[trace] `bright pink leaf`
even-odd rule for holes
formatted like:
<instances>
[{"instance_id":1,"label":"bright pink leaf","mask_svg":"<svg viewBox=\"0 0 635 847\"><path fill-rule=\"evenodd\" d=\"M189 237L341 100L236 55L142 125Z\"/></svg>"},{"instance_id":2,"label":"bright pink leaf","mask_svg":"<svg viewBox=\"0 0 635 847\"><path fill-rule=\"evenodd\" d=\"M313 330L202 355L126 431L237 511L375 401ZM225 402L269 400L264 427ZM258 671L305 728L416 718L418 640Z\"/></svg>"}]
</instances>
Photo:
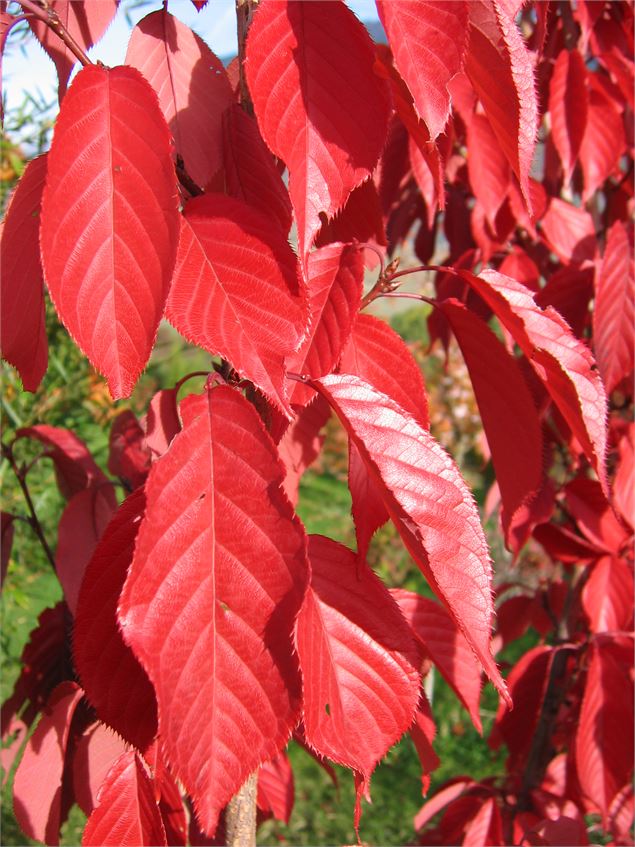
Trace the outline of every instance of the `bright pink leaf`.
<instances>
[{"instance_id":1,"label":"bright pink leaf","mask_svg":"<svg viewBox=\"0 0 635 847\"><path fill-rule=\"evenodd\" d=\"M47 286L62 321L92 364L106 376L112 396L116 399L129 395L149 357L165 303L176 256L179 220L175 176L170 150L169 132L152 88L135 69L123 66L110 69L92 64L81 70L64 100L56 125L48 162L46 185L42 202L41 251Z\"/></svg>"},{"instance_id":2,"label":"bright pink leaf","mask_svg":"<svg viewBox=\"0 0 635 847\"><path fill-rule=\"evenodd\" d=\"M63 26L79 46L86 51L101 38L115 16L119 0L83 0L50 0L49 4L59 18ZM28 19L30 27L55 65L59 82L59 97L60 103L65 94L71 72L77 61L76 57L54 30L44 22L33 15L29 15Z\"/></svg>"},{"instance_id":3,"label":"bright pink leaf","mask_svg":"<svg viewBox=\"0 0 635 847\"><path fill-rule=\"evenodd\" d=\"M483 207L488 221L492 227L496 226L496 216L506 196L511 177L509 164L485 115L475 114L467 127L467 158L468 172L473 193Z\"/></svg>"},{"instance_id":4,"label":"bright pink leaf","mask_svg":"<svg viewBox=\"0 0 635 847\"><path fill-rule=\"evenodd\" d=\"M544 513L539 495L545 483L544 462L544 447L540 422L533 398L515 358L509 354L484 321L452 297L440 303L439 307L449 320L467 365L491 454L503 504L501 517L507 546L516 554L526 541L534 525L548 519L549 513Z\"/></svg>"},{"instance_id":5,"label":"bright pink leaf","mask_svg":"<svg viewBox=\"0 0 635 847\"><path fill-rule=\"evenodd\" d=\"M73 652L75 665L88 699L95 708L100 719L112 727L126 740L144 750L156 734L156 697L144 670L124 641L116 619L117 605L133 554L135 542L145 507L144 489L137 489L120 507L108 525L86 569L79 596L73 631Z\"/></svg>"},{"instance_id":6,"label":"bright pink leaf","mask_svg":"<svg viewBox=\"0 0 635 847\"><path fill-rule=\"evenodd\" d=\"M579 154L584 180L583 202L589 201L593 194L618 167L620 157L625 150L626 144L623 121L618 106L598 84L590 89L589 100L588 119Z\"/></svg>"},{"instance_id":7,"label":"bright pink leaf","mask_svg":"<svg viewBox=\"0 0 635 847\"><path fill-rule=\"evenodd\" d=\"M427 653L468 711L477 731L482 732L479 707L481 687L481 669L469 644L450 616L440 605L429 599L415 593L401 589L396 589L391 592L398 603L403 614Z\"/></svg>"},{"instance_id":8,"label":"bright pink leaf","mask_svg":"<svg viewBox=\"0 0 635 847\"><path fill-rule=\"evenodd\" d=\"M549 90L549 111L551 118L552 139L562 163L565 177L565 184L569 184L578 156L586 128L589 97L587 86L587 71L583 56L577 49L562 49L554 65Z\"/></svg>"},{"instance_id":9,"label":"bright pink leaf","mask_svg":"<svg viewBox=\"0 0 635 847\"><path fill-rule=\"evenodd\" d=\"M239 374L248 378L275 404L289 415L290 410L286 392L284 359L299 347L304 335L306 321L304 300L298 277L296 258L283 233L271 220L241 201L221 195L209 195L189 201L182 222L178 258L165 316L188 340L228 359Z\"/></svg>"},{"instance_id":10,"label":"bright pink leaf","mask_svg":"<svg viewBox=\"0 0 635 847\"><path fill-rule=\"evenodd\" d=\"M465 69L484 107L487 117L503 151L520 182L522 192L530 212L529 173L532 161L538 126L538 108L531 55L524 42L513 18L500 0L472 0L468 3L469 17L469 35Z\"/></svg>"},{"instance_id":11,"label":"bright pink leaf","mask_svg":"<svg viewBox=\"0 0 635 847\"><path fill-rule=\"evenodd\" d=\"M258 808L262 811L272 813L276 819L288 824L294 804L294 787L293 770L286 754L281 752L271 760L264 763L258 771L257 802Z\"/></svg>"},{"instance_id":12,"label":"bright pink leaf","mask_svg":"<svg viewBox=\"0 0 635 847\"><path fill-rule=\"evenodd\" d=\"M146 443L144 431L136 417L130 410L124 410L115 419L110 430L108 468L110 473L121 478L129 490L133 490L143 484L149 470L151 459L151 451Z\"/></svg>"},{"instance_id":13,"label":"bright pink leaf","mask_svg":"<svg viewBox=\"0 0 635 847\"><path fill-rule=\"evenodd\" d=\"M633 687L626 668L617 659L609 645L592 644L585 688L575 739L575 760L578 780L587 802L587 812L599 811L606 822L611 802L619 790L633 777ZM632 663L632 644L628 650Z\"/></svg>"},{"instance_id":14,"label":"bright pink leaf","mask_svg":"<svg viewBox=\"0 0 635 847\"><path fill-rule=\"evenodd\" d=\"M29 740L15 775L13 790L13 802L15 816L24 833L29 837L50 845L59 845L59 832L61 823L62 797L62 780L71 722L77 706L84 693L74 682L63 682L54 690L35 731Z\"/></svg>"},{"instance_id":15,"label":"bright pink leaf","mask_svg":"<svg viewBox=\"0 0 635 847\"><path fill-rule=\"evenodd\" d=\"M355 553L323 536L311 536L309 546L312 573L311 584L298 618L296 636L303 681L303 708L306 739L314 749L338 763L357 770L367 784L377 763L408 728L412 721L419 697L418 657L413 637L396 604L383 584L368 567L358 568Z\"/></svg>"},{"instance_id":16,"label":"bright pink leaf","mask_svg":"<svg viewBox=\"0 0 635 847\"><path fill-rule=\"evenodd\" d=\"M82 838L82 847L137 847L141 845L167 845L166 836L155 796L153 783L142 760L135 751L128 751L121 754L109 771L99 791L97 805L88 820Z\"/></svg>"},{"instance_id":17,"label":"bright pink leaf","mask_svg":"<svg viewBox=\"0 0 635 847\"><path fill-rule=\"evenodd\" d=\"M89 816L97 804L97 798L98 792L108 772L118 757L127 750L127 745L119 736L102 723L98 722L94 724L84 733L76 744L73 756L73 785L76 801L84 813Z\"/></svg>"},{"instance_id":18,"label":"bright pink leaf","mask_svg":"<svg viewBox=\"0 0 635 847\"><path fill-rule=\"evenodd\" d=\"M256 121L237 103L225 110L223 117L223 160L225 172L225 189L230 195L242 200L276 220L284 234L288 233L292 224L292 211L289 195L272 155L262 140Z\"/></svg>"},{"instance_id":19,"label":"bright pink leaf","mask_svg":"<svg viewBox=\"0 0 635 847\"><path fill-rule=\"evenodd\" d=\"M320 377L333 371L351 334L360 305L363 287L364 266L362 253L355 245L334 243L314 251L308 256L306 275L310 313L309 330L299 350L287 359L287 370L312 377ZM302 406L315 396L315 392L304 384L295 382L290 392L291 402Z\"/></svg>"},{"instance_id":20,"label":"bright pink leaf","mask_svg":"<svg viewBox=\"0 0 635 847\"><path fill-rule=\"evenodd\" d=\"M461 270L461 275L488 304L525 354L575 435L596 472L605 490L607 485L605 463L606 441L606 397L600 377L593 367L593 358L585 343L575 338L567 324L552 307L543 310L536 306L532 292L520 283L493 270L483 270L478 277Z\"/></svg>"},{"instance_id":21,"label":"bright pink leaf","mask_svg":"<svg viewBox=\"0 0 635 847\"><path fill-rule=\"evenodd\" d=\"M234 102L234 96L223 65L202 39L164 8L145 16L132 31L125 59L126 64L137 68L156 91L162 111L174 138L177 153L182 156L187 172L199 186L204 186L222 165L222 117L224 110Z\"/></svg>"},{"instance_id":22,"label":"bright pink leaf","mask_svg":"<svg viewBox=\"0 0 635 847\"><path fill-rule=\"evenodd\" d=\"M633 619L632 601L634 585L632 571L622 558L603 556L594 564L590 575L584 586L582 593L582 606L589 620L591 632L627 631Z\"/></svg>"},{"instance_id":23,"label":"bright pink leaf","mask_svg":"<svg viewBox=\"0 0 635 847\"><path fill-rule=\"evenodd\" d=\"M120 605L119 617L124 633L154 684L159 704L159 730L167 758L192 797L202 827L213 834L220 811L252 771L283 748L299 715L297 667L291 654L291 628L308 579L303 529L280 488L284 476L275 447L252 406L236 391L222 385L201 395L189 395L180 406L184 427L165 454L154 463L146 483L147 507Z\"/></svg>"},{"instance_id":24,"label":"bright pink leaf","mask_svg":"<svg viewBox=\"0 0 635 847\"><path fill-rule=\"evenodd\" d=\"M548 247L567 265L571 263L581 264L586 261L591 261L595 258L596 246L595 229L591 215L583 208L577 207L557 197L553 197L550 201L548 208L540 222L541 227Z\"/></svg>"},{"instance_id":25,"label":"bright pink leaf","mask_svg":"<svg viewBox=\"0 0 635 847\"><path fill-rule=\"evenodd\" d=\"M56 571L64 592L64 597L72 615L76 612L77 600L85 570L101 536L116 508L116 500L114 488L110 483L100 486L92 486L75 494L68 503L61 517L58 528L58 541L55 555Z\"/></svg>"},{"instance_id":26,"label":"bright pink leaf","mask_svg":"<svg viewBox=\"0 0 635 847\"><path fill-rule=\"evenodd\" d=\"M609 231L602 263L596 278L595 307L593 313L593 338L597 362L608 395L625 378L633 373L635 334L634 329L635 309L635 266L626 228L622 222L616 221Z\"/></svg>"},{"instance_id":27,"label":"bright pink leaf","mask_svg":"<svg viewBox=\"0 0 635 847\"><path fill-rule=\"evenodd\" d=\"M491 579L491 562L474 500L453 461L425 429L388 397L360 378L348 375L330 375L312 383L326 398L335 410L381 491L384 502L406 546L435 592L448 608L489 676L503 696L507 698L506 687L492 658L490 644L492 614Z\"/></svg>"},{"instance_id":28,"label":"bright pink leaf","mask_svg":"<svg viewBox=\"0 0 635 847\"><path fill-rule=\"evenodd\" d=\"M52 459L55 467L58 486L63 496L69 499L75 494L90 486L100 486L108 482L107 478L96 464L86 445L70 430L43 424L19 429L16 434L19 439L24 437L34 439L42 443L46 449L43 455Z\"/></svg>"},{"instance_id":29,"label":"bright pink leaf","mask_svg":"<svg viewBox=\"0 0 635 847\"><path fill-rule=\"evenodd\" d=\"M305 257L321 224L320 213L332 218L344 204L352 190L371 175L384 145L389 114L389 102L386 86L373 72L374 56L372 42L366 30L342 1L301 3L264 0L259 5L247 41L245 71L260 129L270 149L285 162L289 170L290 194L297 222L300 254Z\"/></svg>"},{"instance_id":30,"label":"bright pink leaf","mask_svg":"<svg viewBox=\"0 0 635 847\"><path fill-rule=\"evenodd\" d=\"M293 507L297 504L300 480L305 471L317 457L321 449L324 438L320 433L330 416L330 408L323 398L317 396L305 406L298 410L296 418L289 425L278 444L278 453L286 469L286 475L284 483L284 489Z\"/></svg>"},{"instance_id":31,"label":"bright pink leaf","mask_svg":"<svg viewBox=\"0 0 635 847\"><path fill-rule=\"evenodd\" d=\"M41 200L47 168L47 156L43 155L28 163L7 208L0 238L0 294L2 302L0 334L2 357L17 369L26 391L36 391L47 369L48 351L45 322L45 311L42 269L38 250Z\"/></svg>"},{"instance_id":32,"label":"bright pink leaf","mask_svg":"<svg viewBox=\"0 0 635 847\"><path fill-rule=\"evenodd\" d=\"M423 0L407 0L396 3L391 0L378 0L377 5L380 17L391 46L396 66L411 92L416 110L427 126L432 141L443 131L450 112L450 97L447 85L461 68L466 38L468 21L467 6L466 2L427 2Z\"/></svg>"},{"instance_id":33,"label":"bright pink leaf","mask_svg":"<svg viewBox=\"0 0 635 847\"><path fill-rule=\"evenodd\" d=\"M350 340L343 352L339 370L360 377L386 394L408 412L425 428L429 427L427 397L420 369L413 358L406 344L396 332L384 321L368 314L359 314ZM378 488L353 442L349 446L349 471L348 482L352 498L352 511L355 523L359 557L365 559L369 543L375 531L387 521L389 516Z\"/></svg>"}]
</instances>

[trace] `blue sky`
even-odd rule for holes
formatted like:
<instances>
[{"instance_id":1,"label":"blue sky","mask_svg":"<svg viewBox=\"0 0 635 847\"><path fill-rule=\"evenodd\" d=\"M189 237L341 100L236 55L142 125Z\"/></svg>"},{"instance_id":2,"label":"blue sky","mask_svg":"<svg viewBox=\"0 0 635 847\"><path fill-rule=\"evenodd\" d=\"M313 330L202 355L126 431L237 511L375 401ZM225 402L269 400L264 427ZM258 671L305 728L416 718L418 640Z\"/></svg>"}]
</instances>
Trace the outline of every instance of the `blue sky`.
<instances>
[{"instance_id":1,"label":"blue sky","mask_svg":"<svg viewBox=\"0 0 635 847\"><path fill-rule=\"evenodd\" d=\"M9 41L3 61L3 89L8 109L21 105L25 92L42 94L48 103L56 98L57 83L54 65L34 38L30 38L19 47ZM210 0L207 6L198 14L191 0L169 0L169 11L198 33L219 57L236 54L236 28L234 0ZM110 66L122 63L125 56L130 30L124 13L124 9L120 7L115 19L102 39L88 52L92 60L99 60ZM374 0L346 0L348 4L362 21L377 21L377 14ZM134 23L152 11L161 7L162 3L158 0L131 11L130 16Z\"/></svg>"}]
</instances>

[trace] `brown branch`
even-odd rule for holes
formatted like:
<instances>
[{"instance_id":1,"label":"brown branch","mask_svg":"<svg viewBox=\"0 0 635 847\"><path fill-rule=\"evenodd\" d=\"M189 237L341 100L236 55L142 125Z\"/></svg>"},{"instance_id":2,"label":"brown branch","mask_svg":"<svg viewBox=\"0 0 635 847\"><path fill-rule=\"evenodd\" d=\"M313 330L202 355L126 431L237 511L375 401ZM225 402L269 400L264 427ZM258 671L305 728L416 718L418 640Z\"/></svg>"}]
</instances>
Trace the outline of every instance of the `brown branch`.
<instances>
[{"instance_id":1,"label":"brown branch","mask_svg":"<svg viewBox=\"0 0 635 847\"><path fill-rule=\"evenodd\" d=\"M83 49L68 31L61 21L58 14L49 4L46 0L19 0L24 10L40 20L48 26L64 43L80 62L83 66L93 64Z\"/></svg>"},{"instance_id":2,"label":"brown branch","mask_svg":"<svg viewBox=\"0 0 635 847\"><path fill-rule=\"evenodd\" d=\"M257 772L249 776L247 780L230 801L226 810L226 844L230 847L255 847L256 841L256 808L257 786Z\"/></svg>"}]
</instances>

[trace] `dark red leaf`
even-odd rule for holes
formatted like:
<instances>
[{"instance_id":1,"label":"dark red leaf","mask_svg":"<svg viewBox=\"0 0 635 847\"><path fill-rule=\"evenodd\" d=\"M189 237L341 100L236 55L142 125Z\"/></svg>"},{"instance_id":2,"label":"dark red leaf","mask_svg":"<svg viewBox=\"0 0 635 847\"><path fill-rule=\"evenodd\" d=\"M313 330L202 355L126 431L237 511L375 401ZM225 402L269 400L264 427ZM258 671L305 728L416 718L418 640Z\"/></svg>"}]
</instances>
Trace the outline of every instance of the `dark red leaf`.
<instances>
[{"instance_id":1,"label":"dark red leaf","mask_svg":"<svg viewBox=\"0 0 635 847\"><path fill-rule=\"evenodd\" d=\"M605 463L606 441L606 397L599 374L595 371L593 358L585 343L575 338L567 324L553 308L540 309L535 303L532 293L518 282L493 270L484 270L477 277L462 270L460 274L490 306L525 354L583 448L585 454L596 471L605 491L607 487Z\"/></svg>"},{"instance_id":2,"label":"dark red leaf","mask_svg":"<svg viewBox=\"0 0 635 847\"><path fill-rule=\"evenodd\" d=\"M461 68L466 39L468 16L466 2L427 2L420 0L408 0L397 3L387 0L378 0L377 7L393 53L396 66L412 94L416 110L427 126L432 141L443 131L450 112L450 98L447 85Z\"/></svg>"},{"instance_id":3,"label":"dark red leaf","mask_svg":"<svg viewBox=\"0 0 635 847\"><path fill-rule=\"evenodd\" d=\"M97 798L98 792L108 772L116 760L127 748L126 743L115 733L102 723L95 723L85 732L76 744L73 757L73 785L76 801L84 813L89 816L97 804Z\"/></svg>"},{"instance_id":4,"label":"dark red leaf","mask_svg":"<svg viewBox=\"0 0 635 847\"><path fill-rule=\"evenodd\" d=\"M634 362L635 266L626 228L622 222L616 221L609 231L602 263L596 277L595 292L595 306L593 314L593 331L594 347L599 368L608 394L625 378L632 374Z\"/></svg>"},{"instance_id":5,"label":"dark red leaf","mask_svg":"<svg viewBox=\"0 0 635 847\"><path fill-rule=\"evenodd\" d=\"M299 283L296 258L283 233L271 220L241 201L221 195L208 195L188 202L182 222L178 258L166 310L166 317L188 340L228 359L239 374L248 378L279 408L290 414L284 377L284 358L299 348L304 335L306 322L304 295Z\"/></svg>"},{"instance_id":6,"label":"dark red leaf","mask_svg":"<svg viewBox=\"0 0 635 847\"><path fill-rule=\"evenodd\" d=\"M551 129L553 142L562 163L565 177L565 184L569 184L578 156L586 128L589 96L587 85L587 71L583 56L577 49L570 50L562 49L554 65L549 90L549 111L551 119Z\"/></svg>"},{"instance_id":7,"label":"dark red leaf","mask_svg":"<svg viewBox=\"0 0 635 847\"><path fill-rule=\"evenodd\" d=\"M69 499L75 494L91 486L100 487L108 482L107 478L96 464L86 445L70 430L43 424L19 429L16 434L18 438L30 438L38 441L44 445L46 449L43 455L52 459L55 467L58 486L63 496Z\"/></svg>"},{"instance_id":8,"label":"dark red leaf","mask_svg":"<svg viewBox=\"0 0 635 847\"><path fill-rule=\"evenodd\" d=\"M483 847L483 845L495 845L503 843L502 821L500 811L495 799L491 797L479 804L478 811L465 827L465 833L462 843L463 847Z\"/></svg>"},{"instance_id":9,"label":"dark red leaf","mask_svg":"<svg viewBox=\"0 0 635 847\"><path fill-rule=\"evenodd\" d=\"M348 375L332 375L312 382L335 410L381 491L382 498L407 548L435 592L448 608L488 675L505 698L508 692L491 655L490 644L492 609L491 586L491 562L474 500L453 461L427 431L388 397L360 378Z\"/></svg>"},{"instance_id":10,"label":"dark red leaf","mask_svg":"<svg viewBox=\"0 0 635 847\"><path fill-rule=\"evenodd\" d=\"M2 226L0 245L0 294L2 302L0 335L1 339L2 357L17 369L25 390L36 391L47 369L48 347L46 335L43 278L39 250L40 207L47 166L47 155L42 155L28 163L8 205Z\"/></svg>"},{"instance_id":11,"label":"dark red leaf","mask_svg":"<svg viewBox=\"0 0 635 847\"><path fill-rule=\"evenodd\" d=\"M307 257L307 271L306 275L310 313L309 330L298 352L289 356L287 360L287 370L312 377L318 377L331 373L340 359L342 352L350 337L360 305L363 287L364 266L362 252L355 245L334 243L314 251ZM303 405L315 396L315 391L302 383L295 382L290 392L290 399L294 404Z\"/></svg>"},{"instance_id":12,"label":"dark red leaf","mask_svg":"<svg viewBox=\"0 0 635 847\"><path fill-rule=\"evenodd\" d=\"M297 504L300 480L305 471L317 457L325 437L319 433L330 417L330 408L324 399L316 395L314 399L305 406L298 410L295 420L290 423L278 444L278 453L286 469L286 475L284 483L284 489L293 507Z\"/></svg>"},{"instance_id":13,"label":"dark red leaf","mask_svg":"<svg viewBox=\"0 0 635 847\"><path fill-rule=\"evenodd\" d=\"M473 193L482 206L488 221L492 227L496 227L496 216L506 196L511 178L509 162L505 156L486 116L475 114L467 127L468 163L468 172Z\"/></svg>"},{"instance_id":14,"label":"dark red leaf","mask_svg":"<svg viewBox=\"0 0 635 847\"><path fill-rule=\"evenodd\" d=\"M589 620L591 632L627 631L633 619L632 599L634 587L632 571L623 560L615 557L603 556L595 563L582 592L582 606Z\"/></svg>"},{"instance_id":15,"label":"dark red leaf","mask_svg":"<svg viewBox=\"0 0 635 847\"><path fill-rule=\"evenodd\" d=\"M50 0L49 5L57 15L65 29L79 46L86 51L102 37L116 14L119 0L101 0L97 2L91 0ZM72 69L78 60L64 41L45 22L29 14L28 19L30 27L55 65L59 82L59 101L64 97Z\"/></svg>"},{"instance_id":16,"label":"dark red leaf","mask_svg":"<svg viewBox=\"0 0 635 847\"><path fill-rule=\"evenodd\" d=\"M75 665L88 699L96 709L99 718L140 749L144 750L156 734L156 700L154 692L145 672L124 640L117 624L117 606L132 558L136 539L145 507L144 489L139 488L124 501L107 527L88 565L80 591L74 625L73 650Z\"/></svg>"},{"instance_id":17,"label":"dark red leaf","mask_svg":"<svg viewBox=\"0 0 635 847\"><path fill-rule=\"evenodd\" d=\"M412 172L420 192L425 202L426 212L426 221L429 227L433 225L439 203L438 190L439 181L435 176L431 169L430 165L417 144L410 135L408 142L408 147L410 163L412 168Z\"/></svg>"},{"instance_id":18,"label":"dark red leaf","mask_svg":"<svg viewBox=\"0 0 635 847\"><path fill-rule=\"evenodd\" d=\"M548 247L567 265L571 263L581 264L586 261L591 261L595 258L596 248L595 230L592 217L585 209L573 205L557 197L553 197L550 201L548 208L540 222L543 234Z\"/></svg>"},{"instance_id":19,"label":"dark red leaf","mask_svg":"<svg viewBox=\"0 0 635 847\"><path fill-rule=\"evenodd\" d=\"M64 598L72 614L76 614L77 600L85 570L101 536L116 508L116 500L114 488L110 483L98 487L92 486L75 494L68 503L61 517L58 528L58 541L55 557L57 575L64 591Z\"/></svg>"},{"instance_id":20,"label":"dark red leaf","mask_svg":"<svg viewBox=\"0 0 635 847\"><path fill-rule=\"evenodd\" d=\"M159 730L166 756L194 801L200 823L209 834L215 831L219 813L253 769L283 748L299 715L297 670L291 651L291 629L308 577L303 529L280 488L284 476L275 447L252 406L236 391L222 385L201 395L189 395L180 406L184 427L165 454L153 464L146 484L147 508L136 543L134 556L120 604L119 617L126 638L150 676L159 701Z\"/></svg>"},{"instance_id":21,"label":"dark red leaf","mask_svg":"<svg viewBox=\"0 0 635 847\"><path fill-rule=\"evenodd\" d=\"M358 568L355 553L323 536L311 536L309 547L312 574L311 585L297 620L296 640L303 680L303 711L306 740L319 753L358 772L366 785L377 763L408 728L412 721L419 697L418 657L412 635L395 602L379 579L368 567Z\"/></svg>"},{"instance_id":22,"label":"dark red leaf","mask_svg":"<svg viewBox=\"0 0 635 847\"><path fill-rule=\"evenodd\" d=\"M591 645L589 666L575 739L575 759L578 778L588 812L600 812L606 825L611 802L619 790L633 777L633 687L626 668L618 661L609 644L603 647L598 643ZM627 651L632 666L632 643Z\"/></svg>"},{"instance_id":23,"label":"dark red leaf","mask_svg":"<svg viewBox=\"0 0 635 847\"><path fill-rule=\"evenodd\" d=\"M580 531L597 550L615 554L619 553L624 542L627 538L627 532L616 516L597 481L582 477L578 477L566 484L563 493L567 512L574 518Z\"/></svg>"},{"instance_id":24,"label":"dark red leaf","mask_svg":"<svg viewBox=\"0 0 635 847\"><path fill-rule=\"evenodd\" d=\"M223 117L223 158L225 173L225 189L230 195L242 200L276 220L284 234L288 233L292 224L292 211L289 195L271 154L262 140L256 121L249 115L237 103L225 110Z\"/></svg>"},{"instance_id":25,"label":"dark red leaf","mask_svg":"<svg viewBox=\"0 0 635 847\"><path fill-rule=\"evenodd\" d=\"M178 388L162 389L155 394L149 405L145 420L145 441L153 456L162 455L167 449L173 438L180 430L181 426L178 414L177 399Z\"/></svg>"},{"instance_id":26,"label":"dark red leaf","mask_svg":"<svg viewBox=\"0 0 635 847\"><path fill-rule=\"evenodd\" d=\"M334 242L360 242L372 244L383 252L382 248L386 246L386 239L379 196L373 180L369 179L352 191L343 209L339 211L333 219L324 222L315 240L315 246L321 247ZM367 267L372 268L377 264L377 255L367 249L364 253L364 261Z\"/></svg>"},{"instance_id":27,"label":"dark red leaf","mask_svg":"<svg viewBox=\"0 0 635 847\"><path fill-rule=\"evenodd\" d=\"M478 405L502 498L503 507L501 517L507 546L516 554L526 541L534 525L548 519L550 511L546 498L539 497L546 482L544 467L544 449L540 420L529 388L515 359L481 319L454 298L440 302L439 307L449 320L466 362Z\"/></svg>"},{"instance_id":28,"label":"dark red leaf","mask_svg":"<svg viewBox=\"0 0 635 847\"><path fill-rule=\"evenodd\" d=\"M480 667L469 644L450 616L440 605L429 599L415 593L401 589L396 589L391 592L398 603L403 614L427 653L468 711L477 731L482 732L479 705L482 681Z\"/></svg>"},{"instance_id":29,"label":"dark red leaf","mask_svg":"<svg viewBox=\"0 0 635 847\"><path fill-rule=\"evenodd\" d=\"M170 150L169 132L152 88L135 69L123 66L111 69L91 64L80 71L62 105L49 155L46 185L42 202L41 248L45 276L51 297L64 324L93 365L105 375L114 399L129 396L149 357L164 308L176 255L179 222L175 176Z\"/></svg>"},{"instance_id":30,"label":"dark red leaf","mask_svg":"<svg viewBox=\"0 0 635 847\"><path fill-rule=\"evenodd\" d=\"M294 787L293 772L288 758L285 753L281 752L271 760L262 764L258 772L257 801L258 808L262 811L272 813L276 819L288 824L294 804Z\"/></svg>"},{"instance_id":31,"label":"dark red leaf","mask_svg":"<svg viewBox=\"0 0 635 847\"><path fill-rule=\"evenodd\" d=\"M594 272L592 266L581 269L571 266L560 269L550 276L546 286L540 290L535 298L535 302L543 309L550 305L554 307L566 321L578 338L583 338L585 330L589 321L589 303L593 296L593 280Z\"/></svg>"},{"instance_id":32,"label":"dark red leaf","mask_svg":"<svg viewBox=\"0 0 635 847\"><path fill-rule=\"evenodd\" d=\"M618 167L619 160L626 146L623 121L617 104L602 89L599 85L593 85L589 94L589 104L587 125L580 149L580 159L584 180L583 202L589 200L593 194Z\"/></svg>"},{"instance_id":33,"label":"dark red leaf","mask_svg":"<svg viewBox=\"0 0 635 847\"><path fill-rule=\"evenodd\" d=\"M259 5L247 41L245 71L256 115L263 137L272 151L286 163L290 173L289 188L297 223L300 256L305 257L320 226L320 212L332 218L344 205L351 191L369 177L376 164L384 144L389 114L387 87L373 73L374 53L369 34L343 2L321 2L301 3L264 0Z\"/></svg>"},{"instance_id":34,"label":"dark red leaf","mask_svg":"<svg viewBox=\"0 0 635 847\"><path fill-rule=\"evenodd\" d=\"M146 442L144 431L136 417L130 410L124 410L115 419L110 430L108 468L110 473L123 479L130 491L143 484L150 468L151 452Z\"/></svg>"},{"instance_id":35,"label":"dark red leaf","mask_svg":"<svg viewBox=\"0 0 635 847\"><path fill-rule=\"evenodd\" d=\"M175 141L177 153L182 157L187 172L198 185L204 186L223 164L222 117L224 110L234 102L234 96L223 65L201 38L164 8L145 16L132 31L125 59L126 64L137 68L156 91L161 109Z\"/></svg>"},{"instance_id":36,"label":"dark red leaf","mask_svg":"<svg viewBox=\"0 0 635 847\"><path fill-rule=\"evenodd\" d=\"M417 832L424 827L426 823L442 810L446 806L462 795L463 793L475 784L471 779L467 779L462 777L458 777L436 792L434 796L424 804L417 814L414 819L414 827Z\"/></svg>"},{"instance_id":37,"label":"dark red leaf","mask_svg":"<svg viewBox=\"0 0 635 847\"><path fill-rule=\"evenodd\" d=\"M537 822L530 830L524 833L523 842L532 845L554 845L554 847L580 847L589 843L586 827L583 821L562 815L556 818L546 818Z\"/></svg>"},{"instance_id":38,"label":"dark red leaf","mask_svg":"<svg viewBox=\"0 0 635 847\"><path fill-rule=\"evenodd\" d=\"M635 424L631 422L619 442L618 447L619 461L614 480L613 488L614 502L623 517L632 528L635 524Z\"/></svg>"},{"instance_id":39,"label":"dark red leaf","mask_svg":"<svg viewBox=\"0 0 635 847\"><path fill-rule=\"evenodd\" d=\"M409 729L409 733L415 745L422 769L422 795L426 795L429 788L430 779L429 774L440 766L440 760L433 748L432 743L436 734L436 728L429 703L423 692L420 697L419 705L412 724Z\"/></svg>"},{"instance_id":40,"label":"dark red leaf","mask_svg":"<svg viewBox=\"0 0 635 847\"><path fill-rule=\"evenodd\" d=\"M109 771L99 791L98 804L89 818L82 839L82 847L107 847L137 847L141 845L167 845L165 832L155 797L153 784L143 761L135 751L129 751L121 754Z\"/></svg>"},{"instance_id":41,"label":"dark red leaf","mask_svg":"<svg viewBox=\"0 0 635 847\"><path fill-rule=\"evenodd\" d=\"M538 109L531 56L509 11L502 0L469 0L468 48L465 61L465 69L484 107L486 114L499 143L519 181L522 192L530 212L529 173L532 161L538 126Z\"/></svg>"},{"instance_id":42,"label":"dark red leaf","mask_svg":"<svg viewBox=\"0 0 635 847\"><path fill-rule=\"evenodd\" d=\"M13 786L13 803L15 816L24 833L29 837L50 845L58 845L62 806L62 779L71 722L77 706L83 695L83 691L74 682L62 682L53 692L35 731L28 741L16 773Z\"/></svg>"},{"instance_id":43,"label":"dark red leaf","mask_svg":"<svg viewBox=\"0 0 635 847\"><path fill-rule=\"evenodd\" d=\"M539 291L539 285L540 273L538 268L533 260L522 248L515 246L510 253L508 253L499 267L499 271L507 276L511 276L533 291Z\"/></svg>"}]
</instances>

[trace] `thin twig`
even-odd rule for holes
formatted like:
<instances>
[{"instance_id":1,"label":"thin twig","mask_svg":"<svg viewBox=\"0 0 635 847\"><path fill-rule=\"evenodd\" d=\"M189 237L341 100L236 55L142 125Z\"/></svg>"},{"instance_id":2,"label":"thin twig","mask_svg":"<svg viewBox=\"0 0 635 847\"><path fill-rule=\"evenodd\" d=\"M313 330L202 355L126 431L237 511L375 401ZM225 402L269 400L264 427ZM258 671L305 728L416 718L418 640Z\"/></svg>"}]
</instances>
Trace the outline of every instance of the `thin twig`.
<instances>
[{"instance_id":1,"label":"thin twig","mask_svg":"<svg viewBox=\"0 0 635 847\"><path fill-rule=\"evenodd\" d=\"M47 541L37 515L24 474L19 468L12 450L11 446L2 443L2 454L9 464L14 473L22 491L30 516L28 520L29 524L37 536L49 562L55 572L56 570L55 559L52 551Z\"/></svg>"},{"instance_id":2,"label":"thin twig","mask_svg":"<svg viewBox=\"0 0 635 847\"><path fill-rule=\"evenodd\" d=\"M93 64L85 52L82 48L68 31L61 21L58 14L49 4L46 0L40 0L40 3L33 0L19 0L22 7L29 13L36 17L48 26L66 45L83 66Z\"/></svg>"}]
</instances>

